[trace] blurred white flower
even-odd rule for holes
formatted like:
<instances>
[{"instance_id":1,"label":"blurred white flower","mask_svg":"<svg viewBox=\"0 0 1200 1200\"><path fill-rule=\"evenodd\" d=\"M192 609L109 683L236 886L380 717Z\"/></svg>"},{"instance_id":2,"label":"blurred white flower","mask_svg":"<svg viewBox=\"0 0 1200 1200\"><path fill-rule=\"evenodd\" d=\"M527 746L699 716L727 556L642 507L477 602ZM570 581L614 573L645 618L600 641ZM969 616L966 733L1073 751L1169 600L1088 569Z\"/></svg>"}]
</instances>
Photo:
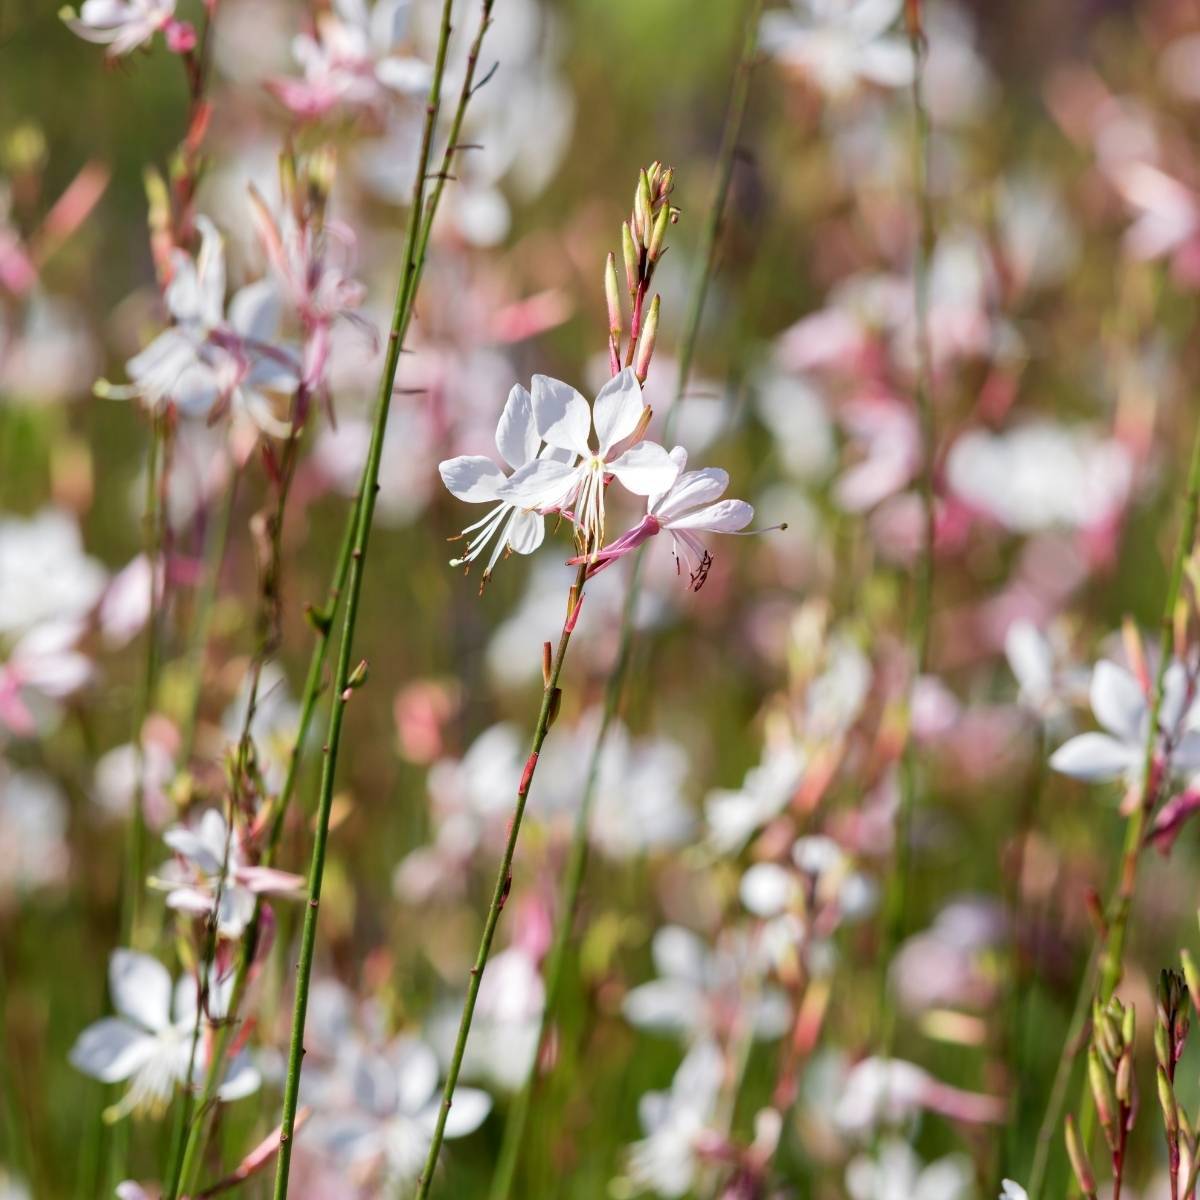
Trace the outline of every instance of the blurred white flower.
<instances>
[{"instance_id":1,"label":"blurred white flower","mask_svg":"<svg viewBox=\"0 0 1200 1200\"><path fill-rule=\"evenodd\" d=\"M1088 689L1088 673L1070 659L1068 649L1054 629L1045 632L1030 621L1019 619L1010 625L1005 635L1005 654L1010 668L1019 685L1018 702L1028 708L1044 721L1055 722L1060 720Z\"/></svg>"},{"instance_id":2,"label":"blurred white flower","mask_svg":"<svg viewBox=\"0 0 1200 1200\"><path fill-rule=\"evenodd\" d=\"M108 56L115 57L127 54L151 40L156 32L163 30L173 51L189 50L196 40L190 26L174 18L176 0L85 0L77 16L69 7L61 12L68 28L85 40L108 46Z\"/></svg>"},{"instance_id":3,"label":"blurred white flower","mask_svg":"<svg viewBox=\"0 0 1200 1200\"><path fill-rule=\"evenodd\" d=\"M710 1041L701 1041L692 1047L678 1069L668 1091L651 1091L642 1096L638 1105L639 1118L646 1136L629 1147L626 1168L629 1181L637 1188L668 1198L683 1197L691 1192L703 1163L700 1151L706 1135L716 1120L719 1096L724 1074L724 1064L719 1049Z\"/></svg>"},{"instance_id":4,"label":"blurred white flower","mask_svg":"<svg viewBox=\"0 0 1200 1200\"><path fill-rule=\"evenodd\" d=\"M806 757L797 747L768 748L761 764L748 770L741 789L716 789L708 794L704 807L710 842L718 852L728 853L740 851L752 834L785 809L793 797L803 777L806 766Z\"/></svg>"},{"instance_id":5,"label":"blurred white flower","mask_svg":"<svg viewBox=\"0 0 1200 1200\"><path fill-rule=\"evenodd\" d=\"M893 1137L883 1139L875 1154L858 1154L846 1167L846 1186L853 1200L967 1200L973 1193L974 1173L969 1159L961 1155L948 1156L925 1166L909 1144Z\"/></svg>"},{"instance_id":6,"label":"blurred white flower","mask_svg":"<svg viewBox=\"0 0 1200 1200\"><path fill-rule=\"evenodd\" d=\"M1004 1179L1002 1182L1002 1189L999 1200L1028 1200L1028 1195L1025 1188L1012 1180Z\"/></svg>"},{"instance_id":7,"label":"blurred white flower","mask_svg":"<svg viewBox=\"0 0 1200 1200\"><path fill-rule=\"evenodd\" d=\"M1103 659L1093 669L1090 693L1092 711L1104 732L1088 732L1072 738L1054 752L1049 761L1053 770L1092 783L1121 778L1131 786L1140 786L1149 729L1149 704L1142 686L1126 669ZM1200 770L1200 730L1196 729L1196 705L1183 664L1173 662L1166 671L1163 699L1159 715L1160 736L1168 739L1172 749L1168 766L1170 771L1185 774Z\"/></svg>"},{"instance_id":8,"label":"blurred white flower","mask_svg":"<svg viewBox=\"0 0 1200 1200\"><path fill-rule=\"evenodd\" d=\"M59 787L47 776L32 770L9 770L0 760L0 893L6 900L14 895L20 897L32 889L57 884L65 879L69 862L69 853L66 840L68 814L66 801Z\"/></svg>"},{"instance_id":9,"label":"blurred white flower","mask_svg":"<svg viewBox=\"0 0 1200 1200\"><path fill-rule=\"evenodd\" d=\"M759 1039L777 1039L790 1025L790 1005L785 993L760 981L766 964L745 938L737 934L724 938L711 950L698 935L679 926L669 925L656 930L650 947L659 978L631 989L624 998L623 1013L630 1022L639 1028L682 1036L693 1042L724 1035L743 1028Z\"/></svg>"},{"instance_id":10,"label":"blurred white flower","mask_svg":"<svg viewBox=\"0 0 1200 1200\"><path fill-rule=\"evenodd\" d=\"M78 621L46 621L30 629L14 644L5 661L0 661L0 727L19 737L30 737L42 730L58 715L54 702L70 697L91 680L94 670L91 660L76 648L84 630Z\"/></svg>"},{"instance_id":11,"label":"blurred white flower","mask_svg":"<svg viewBox=\"0 0 1200 1200\"><path fill-rule=\"evenodd\" d=\"M268 788L276 792L282 788L291 756L295 749L301 710L291 695L284 672L275 662L268 662L262 668L249 733L255 748L255 760ZM240 693L225 711L222 721L224 732L231 742L236 742L242 734L250 692L250 681L248 677L243 683Z\"/></svg>"},{"instance_id":12,"label":"blurred white flower","mask_svg":"<svg viewBox=\"0 0 1200 1200\"><path fill-rule=\"evenodd\" d=\"M18 635L43 622L77 620L87 615L99 599L108 576L102 564L84 554L77 520L66 511L47 508L30 518L0 515L0 635Z\"/></svg>"},{"instance_id":13,"label":"blurred white flower","mask_svg":"<svg viewBox=\"0 0 1200 1200\"><path fill-rule=\"evenodd\" d=\"M824 398L811 380L777 371L770 372L758 381L757 392L758 410L774 439L775 445L788 472L802 481L819 481L827 475L834 465L836 452L833 430Z\"/></svg>"},{"instance_id":14,"label":"blurred white flower","mask_svg":"<svg viewBox=\"0 0 1200 1200\"><path fill-rule=\"evenodd\" d=\"M213 913L219 897L217 933L225 938L238 938L243 934L254 913L256 897L264 895L298 895L305 884L302 876L248 863L238 830L229 835L226 817L217 809L207 809L194 827L175 825L164 831L163 840L178 857L165 864L151 882L156 888L166 891L165 905L179 911L201 915Z\"/></svg>"},{"instance_id":15,"label":"blurred white flower","mask_svg":"<svg viewBox=\"0 0 1200 1200\"><path fill-rule=\"evenodd\" d=\"M81 1032L70 1053L70 1061L78 1070L106 1083L131 1081L125 1096L106 1115L112 1120L129 1114L162 1117L178 1084L196 1078L205 1065L205 1038L199 1039L197 1059L191 1060L196 1018L197 984L191 974L182 975L173 989L166 967L148 955L120 948L111 955L109 970L110 995L118 1017L103 1018ZM250 1094L259 1087L260 1076L243 1053L231 1061L217 1096L228 1101ZM217 1020L224 1014L233 977L209 989L208 1016Z\"/></svg>"},{"instance_id":16,"label":"blurred white flower","mask_svg":"<svg viewBox=\"0 0 1200 1200\"><path fill-rule=\"evenodd\" d=\"M774 11L763 16L760 29L760 43L764 51L801 71L831 100L845 99L865 82L887 87L901 87L912 81L913 56L905 36L889 33L901 13L903 0L792 0L792 12Z\"/></svg>"}]
</instances>

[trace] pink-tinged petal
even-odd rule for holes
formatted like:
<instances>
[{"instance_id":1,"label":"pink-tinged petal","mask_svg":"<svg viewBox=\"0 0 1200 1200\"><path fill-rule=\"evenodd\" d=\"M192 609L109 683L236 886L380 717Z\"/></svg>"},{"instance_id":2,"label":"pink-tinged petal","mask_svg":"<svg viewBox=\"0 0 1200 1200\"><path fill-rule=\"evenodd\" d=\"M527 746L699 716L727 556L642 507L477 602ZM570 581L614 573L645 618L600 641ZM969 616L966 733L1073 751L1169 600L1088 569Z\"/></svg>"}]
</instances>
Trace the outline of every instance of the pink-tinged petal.
<instances>
[{"instance_id":1,"label":"pink-tinged petal","mask_svg":"<svg viewBox=\"0 0 1200 1200\"><path fill-rule=\"evenodd\" d=\"M1069 740L1050 757L1050 765L1055 771L1083 781L1096 782L1118 778L1135 763L1138 754L1135 750L1104 734L1096 733L1085 733Z\"/></svg>"},{"instance_id":2,"label":"pink-tinged petal","mask_svg":"<svg viewBox=\"0 0 1200 1200\"><path fill-rule=\"evenodd\" d=\"M547 458L540 458L516 471L498 491L498 498L526 509L551 509L566 504L573 496L579 484L581 474L578 467Z\"/></svg>"},{"instance_id":3,"label":"pink-tinged petal","mask_svg":"<svg viewBox=\"0 0 1200 1200\"><path fill-rule=\"evenodd\" d=\"M717 500L723 495L729 484L728 473L718 467L682 473L669 491L653 508L655 515L668 524L689 511Z\"/></svg>"},{"instance_id":4,"label":"pink-tinged petal","mask_svg":"<svg viewBox=\"0 0 1200 1200\"><path fill-rule=\"evenodd\" d=\"M567 560L569 565L577 565L589 559L596 565L592 573L610 562L635 550L647 540L658 533L663 528L653 516L647 515L638 525L624 533L607 546L594 555L580 555Z\"/></svg>"},{"instance_id":5,"label":"pink-tinged petal","mask_svg":"<svg viewBox=\"0 0 1200 1200\"><path fill-rule=\"evenodd\" d=\"M1147 708L1145 698L1138 683L1128 671L1107 660L1100 660L1094 668L1090 688L1090 704L1099 723L1113 736L1126 743L1136 743L1141 740Z\"/></svg>"},{"instance_id":6,"label":"pink-tinged petal","mask_svg":"<svg viewBox=\"0 0 1200 1200\"><path fill-rule=\"evenodd\" d=\"M524 555L532 553L542 545L544 537L544 520L539 513L518 511L514 513L509 526L507 536L508 543L514 552Z\"/></svg>"},{"instance_id":7,"label":"pink-tinged petal","mask_svg":"<svg viewBox=\"0 0 1200 1200\"><path fill-rule=\"evenodd\" d=\"M439 463L439 472L446 487L456 498L469 503L484 503L496 500L501 486L505 483L504 473L492 460L481 456L461 456Z\"/></svg>"},{"instance_id":8,"label":"pink-tinged petal","mask_svg":"<svg viewBox=\"0 0 1200 1200\"><path fill-rule=\"evenodd\" d=\"M170 1022L171 980L166 968L157 960L146 954L119 948L111 956L109 968L110 993L114 1007L119 1014L152 1031L163 1030Z\"/></svg>"},{"instance_id":9,"label":"pink-tinged petal","mask_svg":"<svg viewBox=\"0 0 1200 1200\"><path fill-rule=\"evenodd\" d=\"M1159 811L1154 820L1148 839L1164 856L1169 853L1184 824L1200 807L1200 792L1188 790L1168 800Z\"/></svg>"},{"instance_id":10,"label":"pink-tinged petal","mask_svg":"<svg viewBox=\"0 0 1200 1200\"><path fill-rule=\"evenodd\" d=\"M632 447L614 461L607 464L607 468L629 492L639 495L646 496L667 491L673 484L678 475L678 466L662 446L652 442L642 441Z\"/></svg>"},{"instance_id":11,"label":"pink-tinged petal","mask_svg":"<svg viewBox=\"0 0 1200 1200\"><path fill-rule=\"evenodd\" d=\"M115 1018L105 1018L86 1028L78 1037L69 1054L69 1060L72 1066L91 1077L107 1083L119 1082L129 1078L155 1054L155 1039L123 1020Z\"/></svg>"},{"instance_id":12,"label":"pink-tinged petal","mask_svg":"<svg viewBox=\"0 0 1200 1200\"><path fill-rule=\"evenodd\" d=\"M296 892L304 887L305 881L303 876L277 869L260 866L240 868L237 873L238 881L255 894Z\"/></svg>"},{"instance_id":13,"label":"pink-tinged petal","mask_svg":"<svg viewBox=\"0 0 1200 1200\"><path fill-rule=\"evenodd\" d=\"M722 533L733 533L742 530L753 520L754 508L744 500L728 499L720 501L705 508L687 514L677 520L665 523L672 531L689 530L701 530Z\"/></svg>"},{"instance_id":14,"label":"pink-tinged petal","mask_svg":"<svg viewBox=\"0 0 1200 1200\"><path fill-rule=\"evenodd\" d=\"M587 401L577 390L558 380L542 375L534 375L532 381L532 402L537 428L542 439L549 445L568 450L585 457L592 453L589 445L592 417Z\"/></svg>"},{"instance_id":15,"label":"pink-tinged petal","mask_svg":"<svg viewBox=\"0 0 1200 1200\"><path fill-rule=\"evenodd\" d=\"M517 469L534 460L537 456L540 441L534 416L532 398L527 390L519 385L514 385L509 394L498 424L496 436L497 448L503 458L512 468Z\"/></svg>"},{"instance_id":16,"label":"pink-tinged petal","mask_svg":"<svg viewBox=\"0 0 1200 1200\"><path fill-rule=\"evenodd\" d=\"M636 377L632 368L627 367L605 384L596 397L592 414L601 456L605 457L611 449L634 432L642 418L646 404Z\"/></svg>"}]
</instances>

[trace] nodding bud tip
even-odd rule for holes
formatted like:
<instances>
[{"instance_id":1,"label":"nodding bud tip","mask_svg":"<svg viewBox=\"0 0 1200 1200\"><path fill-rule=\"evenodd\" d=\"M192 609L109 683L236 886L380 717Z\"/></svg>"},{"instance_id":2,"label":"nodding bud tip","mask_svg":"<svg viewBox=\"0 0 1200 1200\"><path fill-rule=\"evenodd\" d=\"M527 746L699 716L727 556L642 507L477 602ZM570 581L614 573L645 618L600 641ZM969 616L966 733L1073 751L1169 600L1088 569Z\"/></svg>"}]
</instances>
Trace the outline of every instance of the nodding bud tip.
<instances>
[{"instance_id":1,"label":"nodding bud tip","mask_svg":"<svg viewBox=\"0 0 1200 1200\"><path fill-rule=\"evenodd\" d=\"M648 260L653 264L660 258L663 251L666 233L670 217L670 206L664 204L660 209L654 223L647 249Z\"/></svg>"},{"instance_id":2,"label":"nodding bud tip","mask_svg":"<svg viewBox=\"0 0 1200 1200\"><path fill-rule=\"evenodd\" d=\"M645 383L655 346L660 307L660 296L656 293L653 299L641 333L636 352L635 373L639 383Z\"/></svg>"},{"instance_id":3,"label":"nodding bud tip","mask_svg":"<svg viewBox=\"0 0 1200 1200\"><path fill-rule=\"evenodd\" d=\"M636 294L640 277L639 262L639 253L629 221L622 224L622 250L628 293L632 297Z\"/></svg>"},{"instance_id":4,"label":"nodding bud tip","mask_svg":"<svg viewBox=\"0 0 1200 1200\"><path fill-rule=\"evenodd\" d=\"M605 272L605 293L610 334L615 338L619 338L622 328L622 321L618 279L616 269L615 256L610 252L607 257Z\"/></svg>"},{"instance_id":5,"label":"nodding bud tip","mask_svg":"<svg viewBox=\"0 0 1200 1200\"><path fill-rule=\"evenodd\" d=\"M350 674L347 680L347 685L348 689L355 689L359 688L365 684L368 678L369 673L367 660L363 659L359 663Z\"/></svg>"}]
</instances>

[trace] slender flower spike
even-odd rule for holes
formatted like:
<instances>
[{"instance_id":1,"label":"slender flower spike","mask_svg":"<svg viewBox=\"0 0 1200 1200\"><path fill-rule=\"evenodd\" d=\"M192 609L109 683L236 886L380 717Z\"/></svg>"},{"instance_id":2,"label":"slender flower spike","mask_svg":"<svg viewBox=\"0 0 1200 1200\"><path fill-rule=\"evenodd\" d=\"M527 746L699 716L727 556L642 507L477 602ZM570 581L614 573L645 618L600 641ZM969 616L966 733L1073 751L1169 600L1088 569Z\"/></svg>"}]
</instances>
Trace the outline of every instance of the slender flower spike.
<instances>
[{"instance_id":1,"label":"slender flower spike","mask_svg":"<svg viewBox=\"0 0 1200 1200\"><path fill-rule=\"evenodd\" d=\"M569 461L543 457L517 470L500 492L501 498L521 506L546 511L560 510L571 514L581 555L597 555L605 536L605 494L610 475L618 479L629 492L647 497L669 490L680 468L661 445L641 439L651 414L632 369L626 368L602 387L590 409L582 394L563 382L536 374L533 379L532 403L538 430L548 446L570 453Z\"/></svg>"},{"instance_id":2,"label":"slender flower spike","mask_svg":"<svg viewBox=\"0 0 1200 1200\"><path fill-rule=\"evenodd\" d=\"M641 544L665 529L669 531L678 569L687 568L691 589L699 591L706 579L714 558L697 536L702 533L741 533L754 517L754 508L744 500L720 499L729 485L728 473L718 467L686 471L687 455L685 448L677 446L669 454L680 473L670 489L649 498L647 512L640 523L594 555L590 574L594 574L618 558L637 549ZM585 555L569 561L579 564Z\"/></svg>"},{"instance_id":3,"label":"slender flower spike","mask_svg":"<svg viewBox=\"0 0 1200 1200\"><path fill-rule=\"evenodd\" d=\"M479 521L465 528L458 537L471 536L465 554L450 561L451 566L467 566L480 556L494 537L495 545L483 574L485 584L501 556L510 550L528 556L540 546L544 537L544 521L542 515L529 506L516 503L502 494L506 479L503 470L489 458L481 456L460 456L438 464L446 488L459 499L469 503L493 503L494 507ZM541 461L562 463L563 452L543 445L535 422L533 401L528 391L516 384L510 392L496 430L496 445L502 459L516 471Z\"/></svg>"}]
</instances>

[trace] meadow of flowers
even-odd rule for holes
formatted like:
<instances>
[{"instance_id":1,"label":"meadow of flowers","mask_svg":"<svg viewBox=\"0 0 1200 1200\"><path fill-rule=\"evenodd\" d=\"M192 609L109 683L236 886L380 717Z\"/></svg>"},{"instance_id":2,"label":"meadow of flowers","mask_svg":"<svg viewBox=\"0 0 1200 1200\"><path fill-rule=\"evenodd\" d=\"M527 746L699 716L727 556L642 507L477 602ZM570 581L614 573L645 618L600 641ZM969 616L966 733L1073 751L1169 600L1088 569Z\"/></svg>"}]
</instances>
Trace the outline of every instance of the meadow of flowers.
<instances>
[{"instance_id":1,"label":"meadow of flowers","mask_svg":"<svg viewBox=\"0 0 1200 1200\"><path fill-rule=\"evenodd\" d=\"M1200 1181L1200 1053L1188 1036L1200 999L1200 436L1200 8L1178 0L310 0L87 0L0 10L0 1200L685 1198L700 1200L1194 1200Z\"/></svg>"}]
</instances>

